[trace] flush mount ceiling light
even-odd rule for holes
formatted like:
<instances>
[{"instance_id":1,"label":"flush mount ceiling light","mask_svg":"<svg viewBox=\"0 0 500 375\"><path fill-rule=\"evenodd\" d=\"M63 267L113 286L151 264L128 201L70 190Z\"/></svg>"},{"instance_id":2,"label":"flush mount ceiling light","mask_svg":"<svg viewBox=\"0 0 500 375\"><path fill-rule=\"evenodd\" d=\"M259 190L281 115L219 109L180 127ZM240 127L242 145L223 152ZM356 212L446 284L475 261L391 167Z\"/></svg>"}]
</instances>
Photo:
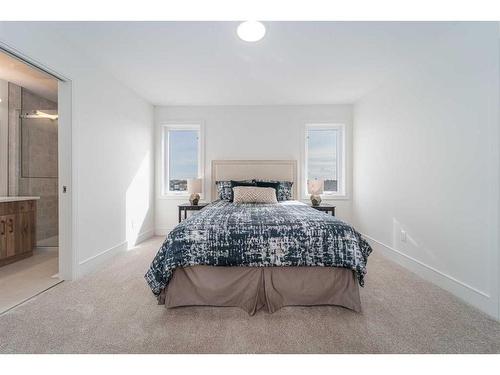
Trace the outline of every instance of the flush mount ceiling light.
<instances>
[{"instance_id":1,"label":"flush mount ceiling light","mask_svg":"<svg viewBox=\"0 0 500 375\"><path fill-rule=\"evenodd\" d=\"M249 42L254 42L258 41L264 37L266 32L266 28L261 22L255 21L247 21L243 22L238 26L237 31L238 36L244 41Z\"/></svg>"}]
</instances>

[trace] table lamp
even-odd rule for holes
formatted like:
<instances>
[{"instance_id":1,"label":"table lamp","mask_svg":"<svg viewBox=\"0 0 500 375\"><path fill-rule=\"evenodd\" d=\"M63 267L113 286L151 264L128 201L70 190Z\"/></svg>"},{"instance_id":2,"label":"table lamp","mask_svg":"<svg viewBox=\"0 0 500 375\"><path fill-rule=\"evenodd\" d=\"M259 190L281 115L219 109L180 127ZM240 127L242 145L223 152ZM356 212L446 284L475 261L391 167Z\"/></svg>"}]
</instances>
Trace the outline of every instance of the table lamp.
<instances>
[{"instance_id":1,"label":"table lamp","mask_svg":"<svg viewBox=\"0 0 500 375\"><path fill-rule=\"evenodd\" d=\"M320 180L309 180L307 184L307 189L309 194L311 194L310 198L313 206L319 206L321 202L321 198L320 194L322 194L324 190L324 182L321 178Z\"/></svg>"},{"instance_id":2,"label":"table lamp","mask_svg":"<svg viewBox=\"0 0 500 375\"><path fill-rule=\"evenodd\" d=\"M198 205L198 203L200 198L200 194L202 191L202 180L201 178L198 178L194 179L188 179L187 182L187 190L189 194L190 192L189 202L190 200L191 205Z\"/></svg>"}]
</instances>

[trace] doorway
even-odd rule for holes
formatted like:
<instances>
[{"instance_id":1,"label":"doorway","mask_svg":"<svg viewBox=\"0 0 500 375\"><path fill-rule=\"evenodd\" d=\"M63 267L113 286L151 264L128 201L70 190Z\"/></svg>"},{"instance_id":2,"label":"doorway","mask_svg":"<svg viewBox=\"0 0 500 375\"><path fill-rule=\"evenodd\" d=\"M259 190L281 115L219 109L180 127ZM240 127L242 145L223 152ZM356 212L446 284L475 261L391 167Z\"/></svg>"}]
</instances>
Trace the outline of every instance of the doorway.
<instances>
[{"instance_id":1,"label":"doorway","mask_svg":"<svg viewBox=\"0 0 500 375\"><path fill-rule=\"evenodd\" d=\"M67 163L59 163L61 156L71 150L71 145L60 144L59 91L62 81L58 78L8 51L3 51L3 46L0 46L0 162L0 211L10 214L8 223L13 225L6 231L6 236L11 233L12 241L3 241L0 234L0 314L67 279L72 278L72 254L68 255L72 248L68 246L68 236L64 236L70 222L66 207L70 197L62 196L60 174L67 178ZM63 105L66 109L66 120L70 118L68 114L68 99L63 96ZM68 140L67 132L62 132L63 140ZM65 94L70 95L71 91L66 88ZM67 196L68 185L64 187Z\"/></svg>"}]
</instances>

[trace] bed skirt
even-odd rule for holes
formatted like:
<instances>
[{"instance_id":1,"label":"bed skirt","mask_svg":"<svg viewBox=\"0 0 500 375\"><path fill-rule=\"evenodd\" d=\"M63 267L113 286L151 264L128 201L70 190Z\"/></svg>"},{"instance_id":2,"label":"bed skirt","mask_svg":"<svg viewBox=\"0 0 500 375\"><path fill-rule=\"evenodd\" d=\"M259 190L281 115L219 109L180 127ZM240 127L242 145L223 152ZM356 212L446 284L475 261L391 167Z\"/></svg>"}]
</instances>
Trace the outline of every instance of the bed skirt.
<instances>
[{"instance_id":1,"label":"bed skirt","mask_svg":"<svg viewBox=\"0 0 500 375\"><path fill-rule=\"evenodd\" d=\"M346 268L322 267L232 267L195 266L184 268L179 268L175 270L167 288L160 297L159 301L169 308L184 306L225 306L240 307L251 315L263 308L271 314L284 306L338 305L359 312L361 308L358 283L353 271Z\"/></svg>"}]
</instances>

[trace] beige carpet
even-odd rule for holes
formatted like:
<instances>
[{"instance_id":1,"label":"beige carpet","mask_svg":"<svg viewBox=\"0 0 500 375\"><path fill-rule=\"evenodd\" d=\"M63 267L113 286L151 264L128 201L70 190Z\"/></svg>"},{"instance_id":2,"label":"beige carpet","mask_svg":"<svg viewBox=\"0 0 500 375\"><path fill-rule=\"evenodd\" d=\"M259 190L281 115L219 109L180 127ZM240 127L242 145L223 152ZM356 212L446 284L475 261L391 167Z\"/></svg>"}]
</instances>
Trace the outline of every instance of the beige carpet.
<instances>
[{"instance_id":1,"label":"beige carpet","mask_svg":"<svg viewBox=\"0 0 500 375\"><path fill-rule=\"evenodd\" d=\"M48 249L40 250L35 249L33 256L5 266L0 267L0 313L1 313L21 303L39 293L55 285L61 281L57 278L52 277L58 273L58 247Z\"/></svg>"},{"instance_id":2,"label":"beige carpet","mask_svg":"<svg viewBox=\"0 0 500 375\"><path fill-rule=\"evenodd\" d=\"M261 311L252 317L236 308L192 307L169 310L157 305L143 279L143 275L161 242L162 238L155 238L144 243L139 247L115 258L102 270L76 282L64 282L22 305L0 316L0 352L9 353L251 353L500 353L500 324L458 300L448 293L426 282L377 254L370 256L366 286L362 291L363 313L358 313L339 307L287 307L271 315Z\"/></svg>"}]
</instances>

